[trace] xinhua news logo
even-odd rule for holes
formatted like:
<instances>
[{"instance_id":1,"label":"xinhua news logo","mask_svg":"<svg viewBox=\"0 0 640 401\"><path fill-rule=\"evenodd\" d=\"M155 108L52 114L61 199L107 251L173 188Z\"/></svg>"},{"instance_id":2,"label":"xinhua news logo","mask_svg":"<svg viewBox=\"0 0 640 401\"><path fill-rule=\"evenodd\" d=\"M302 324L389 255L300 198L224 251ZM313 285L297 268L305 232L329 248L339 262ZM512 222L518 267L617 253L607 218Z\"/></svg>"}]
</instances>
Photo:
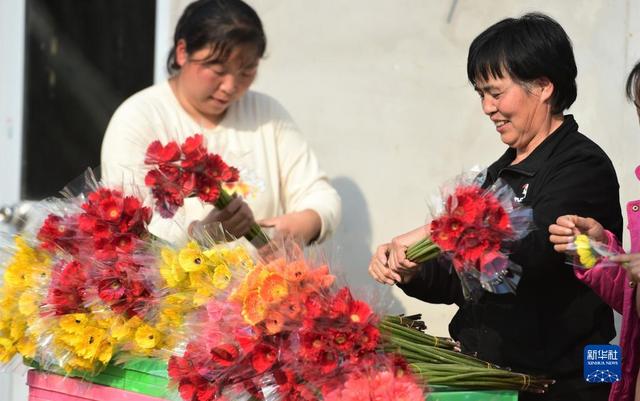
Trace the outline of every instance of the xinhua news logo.
<instances>
[{"instance_id":1,"label":"xinhua news logo","mask_svg":"<svg viewBox=\"0 0 640 401\"><path fill-rule=\"evenodd\" d=\"M587 345L584 349L584 378L587 382L594 383L612 383L620 380L621 376L621 356L620 347L616 345L610 345Z\"/></svg>"}]
</instances>

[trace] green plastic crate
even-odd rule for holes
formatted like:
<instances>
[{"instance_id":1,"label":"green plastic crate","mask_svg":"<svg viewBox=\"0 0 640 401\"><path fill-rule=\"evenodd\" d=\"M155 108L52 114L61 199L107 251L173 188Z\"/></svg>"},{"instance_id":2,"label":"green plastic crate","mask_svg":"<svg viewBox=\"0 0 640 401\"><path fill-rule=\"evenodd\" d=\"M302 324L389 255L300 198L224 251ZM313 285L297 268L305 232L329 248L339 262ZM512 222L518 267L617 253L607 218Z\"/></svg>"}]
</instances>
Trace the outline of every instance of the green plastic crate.
<instances>
[{"instance_id":1,"label":"green plastic crate","mask_svg":"<svg viewBox=\"0 0 640 401\"><path fill-rule=\"evenodd\" d=\"M141 358L131 360L123 364L116 365L110 364L99 375L91 377L83 377L86 381L148 395L161 398L173 397L174 392L169 389L169 381L166 362L148 358Z\"/></svg>"},{"instance_id":2,"label":"green plastic crate","mask_svg":"<svg viewBox=\"0 0 640 401\"><path fill-rule=\"evenodd\" d=\"M518 392L514 391L446 391L435 391L429 394L426 400L429 401L518 401Z\"/></svg>"}]
</instances>

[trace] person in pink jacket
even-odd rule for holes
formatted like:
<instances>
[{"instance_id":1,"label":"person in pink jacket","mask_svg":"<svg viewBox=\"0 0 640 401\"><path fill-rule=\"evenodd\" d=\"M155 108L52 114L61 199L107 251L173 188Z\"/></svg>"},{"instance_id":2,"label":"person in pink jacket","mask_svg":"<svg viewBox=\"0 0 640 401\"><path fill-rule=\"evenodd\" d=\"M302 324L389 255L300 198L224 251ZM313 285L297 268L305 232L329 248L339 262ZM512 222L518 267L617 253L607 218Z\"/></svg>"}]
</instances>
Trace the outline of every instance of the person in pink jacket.
<instances>
[{"instance_id":1,"label":"person in pink jacket","mask_svg":"<svg viewBox=\"0 0 640 401\"><path fill-rule=\"evenodd\" d=\"M595 219L571 215L560 216L549 228L550 238L556 251L571 253L569 245L574 241L576 234L586 234L592 239L607 245L609 251L619 255L603 260L588 270L575 268L575 276L593 289L599 296L615 310L623 315L620 337L620 344L622 351L622 379L612 385L608 401L640 401L640 297L637 287L640 282L640 199L627 203L628 226L630 233L631 247L629 255L625 253L616 236L606 230ZM640 120L640 61L633 69L628 77L626 86L628 98L634 102ZM635 172L640 181L640 165Z\"/></svg>"}]
</instances>

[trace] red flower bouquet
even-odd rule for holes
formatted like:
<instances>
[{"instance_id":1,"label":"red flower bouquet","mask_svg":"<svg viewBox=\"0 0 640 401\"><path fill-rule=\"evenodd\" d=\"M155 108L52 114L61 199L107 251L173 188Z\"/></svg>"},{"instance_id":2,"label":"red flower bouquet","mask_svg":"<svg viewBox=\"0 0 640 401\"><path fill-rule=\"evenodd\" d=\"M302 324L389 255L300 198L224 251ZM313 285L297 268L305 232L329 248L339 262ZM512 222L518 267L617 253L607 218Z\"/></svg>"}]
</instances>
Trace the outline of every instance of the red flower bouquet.
<instances>
[{"instance_id":1,"label":"red flower bouquet","mask_svg":"<svg viewBox=\"0 0 640 401\"><path fill-rule=\"evenodd\" d=\"M472 299L480 295L482 290L497 293L515 292L521 273L521 267L510 260L507 255L510 247L518 240L526 236L532 228L532 210L518 203L512 190L500 180L488 188L482 188L483 174L470 179L462 177L450 188L444 188L442 210L430 223L427 237L409 247L406 255L409 260L419 263L435 258L442 254L448 258L461 279L465 296Z\"/></svg>"},{"instance_id":2,"label":"red flower bouquet","mask_svg":"<svg viewBox=\"0 0 640 401\"><path fill-rule=\"evenodd\" d=\"M239 181L239 174L237 169L226 164L219 155L207 152L202 134L197 134L186 139L184 143L180 145L174 141L164 145L159 141L154 141L148 146L144 163L152 168L145 177L145 185L150 188L155 201L156 210L165 218L173 217L179 207L183 206L185 197L197 197L204 202L213 204L217 209L223 209L231 202L232 198L222 187L222 185L233 185ZM260 246L267 243L268 239L260 227L255 223L245 237L250 241L257 241L256 245Z\"/></svg>"}]
</instances>

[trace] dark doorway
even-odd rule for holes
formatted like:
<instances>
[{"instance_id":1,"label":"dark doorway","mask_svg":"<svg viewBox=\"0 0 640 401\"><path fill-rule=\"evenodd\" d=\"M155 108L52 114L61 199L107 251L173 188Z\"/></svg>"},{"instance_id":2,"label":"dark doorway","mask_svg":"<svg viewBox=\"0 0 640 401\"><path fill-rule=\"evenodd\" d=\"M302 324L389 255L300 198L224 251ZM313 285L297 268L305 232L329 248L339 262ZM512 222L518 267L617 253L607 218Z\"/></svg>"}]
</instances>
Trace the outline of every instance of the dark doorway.
<instances>
[{"instance_id":1,"label":"dark doorway","mask_svg":"<svg viewBox=\"0 0 640 401\"><path fill-rule=\"evenodd\" d=\"M153 84L155 21L156 0L27 0L25 96L23 175L22 195L24 199L39 199L53 195L88 168L99 166L101 141L110 117L121 102L134 93Z\"/></svg>"}]
</instances>

